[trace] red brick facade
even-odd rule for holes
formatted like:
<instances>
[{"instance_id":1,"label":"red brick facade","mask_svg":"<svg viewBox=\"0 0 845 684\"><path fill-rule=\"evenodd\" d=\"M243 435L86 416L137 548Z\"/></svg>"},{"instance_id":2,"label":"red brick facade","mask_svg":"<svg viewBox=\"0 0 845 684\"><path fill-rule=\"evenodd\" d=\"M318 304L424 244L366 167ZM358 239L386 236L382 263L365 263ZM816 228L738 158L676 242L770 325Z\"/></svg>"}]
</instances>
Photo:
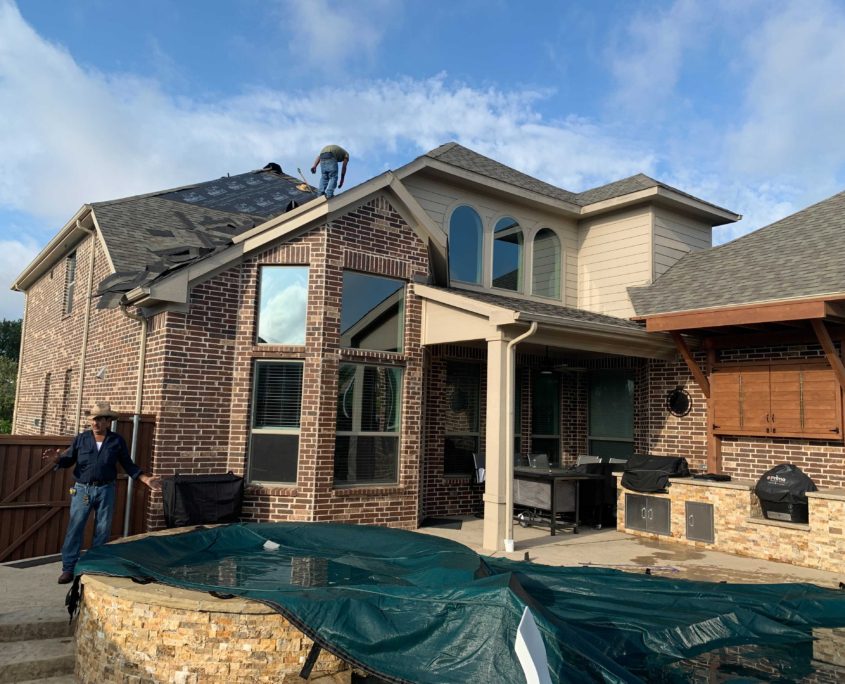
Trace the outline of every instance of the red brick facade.
<instances>
[{"instance_id":1,"label":"red brick facade","mask_svg":"<svg viewBox=\"0 0 845 684\"><path fill-rule=\"evenodd\" d=\"M455 360L480 364L480 453L484 455L486 351L482 346L443 345L422 349L422 302L414 293L414 281L428 277L429 269L427 248L384 195L378 195L330 222L278 242L192 288L186 313L159 313L148 321L142 413L155 414L154 469L155 474L231 472L247 474L254 366L257 359L287 359L303 361L303 384L297 484L289 486L248 486L243 516L252 520L334 520L415 528L423 517L465 514L480 509L482 489L467 476L444 476L445 408L442 401L447 361ZM63 314L67 261L60 262L28 290L21 376L14 428L17 434L74 433L79 428L76 411L85 318L90 316L81 409L98 399L108 399L120 412L134 412L142 324L116 309L97 310L88 298L88 276L94 254L93 289L111 270L97 238L90 236L78 246L72 312ZM334 486L335 430L339 365L347 361L403 368L398 484L385 486L341 487ZM585 368L625 370L635 381L634 451L685 456L694 470L706 469L706 402L684 363L609 357L582 364ZM340 333L343 271L349 269L406 281L402 353L341 348ZM805 470L821 487L845 485L845 461L842 443L787 439L724 438L722 451L726 472L751 480L776 463L789 460ZM260 266L269 264L309 266L305 345L289 346L255 343ZM589 374L569 370L561 373L560 444L564 465L588 451ZM517 353L517 378L521 417L521 454L531 452L531 383L548 356ZM722 360L820 356L816 347L723 351ZM666 408L666 395L679 385L692 395L692 411L682 419L671 416ZM153 528L162 525L160 498L153 497L149 522ZM555 365L567 361L552 350Z\"/></svg>"}]
</instances>

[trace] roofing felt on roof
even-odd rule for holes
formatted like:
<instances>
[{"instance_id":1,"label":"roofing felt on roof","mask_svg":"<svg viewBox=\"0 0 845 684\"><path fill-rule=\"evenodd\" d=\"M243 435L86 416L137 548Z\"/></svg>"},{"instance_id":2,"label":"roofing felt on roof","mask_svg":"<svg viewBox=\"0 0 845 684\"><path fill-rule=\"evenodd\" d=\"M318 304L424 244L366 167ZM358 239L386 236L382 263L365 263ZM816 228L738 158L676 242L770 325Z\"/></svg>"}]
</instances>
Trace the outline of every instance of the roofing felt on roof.
<instances>
[{"instance_id":1,"label":"roofing felt on roof","mask_svg":"<svg viewBox=\"0 0 845 684\"><path fill-rule=\"evenodd\" d=\"M584 323L605 325L634 330L643 330L642 325L630 320L551 303L524 299L500 294L453 288L445 288L434 286L428 286L434 289L449 292L473 300L519 312L530 320L532 316L539 316L557 319L561 325L576 323Z\"/></svg>"},{"instance_id":2,"label":"roofing felt on roof","mask_svg":"<svg viewBox=\"0 0 845 684\"><path fill-rule=\"evenodd\" d=\"M688 253L650 286L629 288L629 293L638 315L643 315L818 296L845 292L845 250L838 248L845 233L845 191L729 243L704 251Z\"/></svg>"},{"instance_id":3,"label":"roofing felt on roof","mask_svg":"<svg viewBox=\"0 0 845 684\"><path fill-rule=\"evenodd\" d=\"M104 295L99 303L101 307L114 305L122 293L151 281L160 275L229 245L232 237L314 198L316 194L298 189L299 179L271 170L261 170L226 177L186 187L145 195L92 204L93 211L112 260L116 273L101 283L98 294Z\"/></svg>"}]
</instances>

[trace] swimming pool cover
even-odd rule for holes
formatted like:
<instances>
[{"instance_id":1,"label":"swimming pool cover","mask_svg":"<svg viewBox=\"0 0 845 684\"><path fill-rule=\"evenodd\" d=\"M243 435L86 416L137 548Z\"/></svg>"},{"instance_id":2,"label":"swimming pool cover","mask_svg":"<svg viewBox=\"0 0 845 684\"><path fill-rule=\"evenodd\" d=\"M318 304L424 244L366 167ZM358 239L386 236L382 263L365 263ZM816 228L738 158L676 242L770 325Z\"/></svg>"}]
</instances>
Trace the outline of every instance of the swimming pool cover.
<instances>
[{"instance_id":1,"label":"swimming pool cover","mask_svg":"<svg viewBox=\"0 0 845 684\"><path fill-rule=\"evenodd\" d=\"M268 604L330 652L387 681L420 683L525 682L524 674L513 648L524 607L528 606L543 638L552 682L591 682L686 681L691 674L688 658L722 647L748 645L780 660L775 666L790 679L806 665L791 661L812 638L812 627L845 627L845 592L805 584L747 585L685 581L599 568L552 567L479 555L461 544L419 533L377 527L322 523L232 524L102 546L87 552L75 572L126 577L192 590L244 597ZM748 658L764 657L751 650Z\"/></svg>"}]
</instances>

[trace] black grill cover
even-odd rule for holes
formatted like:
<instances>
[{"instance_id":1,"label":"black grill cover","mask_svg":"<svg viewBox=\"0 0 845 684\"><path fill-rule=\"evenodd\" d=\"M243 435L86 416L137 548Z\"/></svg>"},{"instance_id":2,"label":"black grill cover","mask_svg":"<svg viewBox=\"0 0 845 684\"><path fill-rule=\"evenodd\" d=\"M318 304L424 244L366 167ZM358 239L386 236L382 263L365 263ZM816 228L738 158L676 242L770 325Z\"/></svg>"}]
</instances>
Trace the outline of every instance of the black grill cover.
<instances>
[{"instance_id":1,"label":"black grill cover","mask_svg":"<svg viewBox=\"0 0 845 684\"><path fill-rule=\"evenodd\" d=\"M626 464L621 483L624 488L635 491L644 492L660 492L665 491L670 477L688 477L690 473L687 461L684 457L675 457L640 455L635 454L630 457Z\"/></svg>"},{"instance_id":2,"label":"black grill cover","mask_svg":"<svg viewBox=\"0 0 845 684\"><path fill-rule=\"evenodd\" d=\"M244 486L243 478L236 476L232 472L225 474L199 475L178 475L163 480L162 487L165 521L167 527L177 527L193 525L237 522L241 514Z\"/></svg>"},{"instance_id":3,"label":"black grill cover","mask_svg":"<svg viewBox=\"0 0 845 684\"><path fill-rule=\"evenodd\" d=\"M776 466L762 475L755 487L755 493L761 501L774 502L774 503L807 504L806 492L817 490L816 484L801 469L790 463L784 463Z\"/></svg>"}]
</instances>

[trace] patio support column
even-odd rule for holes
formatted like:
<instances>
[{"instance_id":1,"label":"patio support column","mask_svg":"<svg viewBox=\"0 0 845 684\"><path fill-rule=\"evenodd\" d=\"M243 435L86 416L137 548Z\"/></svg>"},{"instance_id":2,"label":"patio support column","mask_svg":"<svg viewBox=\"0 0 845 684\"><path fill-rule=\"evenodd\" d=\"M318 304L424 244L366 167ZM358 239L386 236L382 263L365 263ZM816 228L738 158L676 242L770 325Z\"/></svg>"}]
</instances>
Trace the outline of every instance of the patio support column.
<instances>
[{"instance_id":1,"label":"patio support column","mask_svg":"<svg viewBox=\"0 0 845 684\"><path fill-rule=\"evenodd\" d=\"M486 442L486 477L484 499L483 549L490 551L502 550L507 526L506 496L507 479L511 474L507 472L506 446L507 428L507 390L508 384L507 371L508 339L498 330L495 335L487 338L487 383L485 444Z\"/></svg>"}]
</instances>

